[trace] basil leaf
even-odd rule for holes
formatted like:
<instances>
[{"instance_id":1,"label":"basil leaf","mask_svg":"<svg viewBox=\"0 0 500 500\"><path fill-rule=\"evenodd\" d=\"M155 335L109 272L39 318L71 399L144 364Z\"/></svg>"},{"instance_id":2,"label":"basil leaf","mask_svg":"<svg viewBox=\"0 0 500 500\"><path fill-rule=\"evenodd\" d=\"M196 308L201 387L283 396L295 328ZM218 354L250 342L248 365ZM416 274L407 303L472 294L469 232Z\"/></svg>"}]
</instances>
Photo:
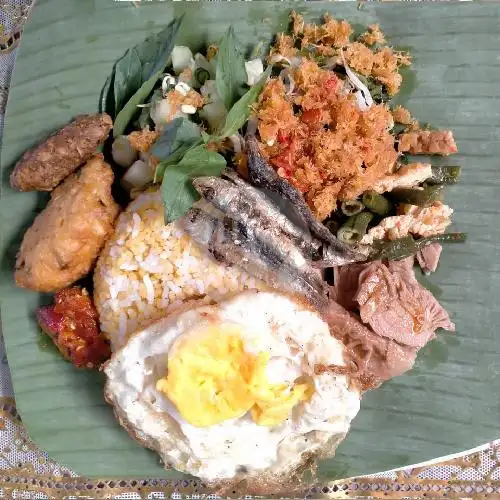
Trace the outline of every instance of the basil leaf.
<instances>
[{"instance_id":1,"label":"basil leaf","mask_svg":"<svg viewBox=\"0 0 500 500\"><path fill-rule=\"evenodd\" d=\"M168 123L165 127L162 134L153 145L149 152L162 161L157 165L154 178L155 182L162 179L166 167L172 164L179 162L187 151L194 146L202 143L200 128L194 123L183 117L179 117Z\"/></svg>"},{"instance_id":2,"label":"basil leaf","mask_svg":"<svg viewBox=\"0 0 500 500\"><path fill-rule=\"evenodd\" d=\"M161 74L159 73L154 75L148 80L141 85L141 86L128 101L120 112L116 116L113 127L113 137L115 138L123 134L130 122L138 111L139 110L138 105L143 103L151 93Z\"/></svg>"},{"instance_id":3,"label":"basil leaf","mask_svg":"<svg viewBox=\"0 0 500 500\"><path fill-rule=\"evenodd\" d=\"M147 80L166 66L179 28L182 21L182 17L173 21L165 28L156 35L147 39L129 50L114 64L112 72L106 81L101 94L101 111L110 114L113 118L120 112L122 107L140 87Z\"/></svg>"},{"instance_id":4,"label":"basil leaf","mask_svg":"<svg viewBox=\"0 0 500 500\"><path fill-rule=\"evenodd\" d=\"M114 110L120 110L124 105L142 84L142 64L138 54L134 47L128 50L117 63L113 85L113 92L115 104Z\"/></svg>"},{"instance_id":5,"label":"basil leaf","mask_svg":"<svg viewBox=\"0 0 500 500\"><path fill-rule=\"evenodd\" d=\"M150 45L141 45L135 48L136 54L142 62L140 80L141 84L126 101L122 108L115 107L114 111L116 115L113 130L113 136L116 137L122 134L138 111L137 106L145 101L151 93L156 84L160 78L168 62L172 50L174 46L176 37L183 17L173 20L164 30L162 30L154 41L149 40ZM129 67L130 60L124 56L115 66L115 70L114 79L121 82L126 81L126 72ZM118 91L125 90L130 91L132 87L125 84L122 85L113 85L113 90ZM122 103L121 96L114 95L115 103ZM139 77L134 74L134 81L136 85L139 80ZM143 60L140 55L147 58ZM156 56L153 61L152 55Z\"/></svg>"},{"instance_id":6,"label":"basil leaf","mask_svg":"<svg viewBox=\"0 0 500 500\"><path fill-rule=\"evenodd\" d=\"M217 92L228 111L239 98L246 83L247 77L245 67L245 61L243 55L238 49L232 26L227 31L219 47L217 55L216 74L215 78Z\"/></svg>"},{"instance_id":7,"label":"basil leaf","mask_svg":"<svg viewBox=\"0 0 500 500\"><path fill-rule=\"evenodd\" d=\"M168 166L164 173L161 189L164 206L165 218L165 223L169 223L185 215L185 214L199 197L191 182L193 178L201 176L219 176L226 165L226 161L223 156L215 152L207 150L203 144L189 149L179 163Z\"/></svg>"},{"instance_id":8,"label":"basil leaf","mask_svg":"<svg viewBox=\"0 0 500 500\"><path fill-rule=\"evenodd\" d=\"M201 131L198 125L197 125L185 117L178 117L167 124L163 130L162 134L155 142L149 152L161 160L166 159L186 143L191 143L200 140L201 136Z\"/></svg>"},{"instance_id":9,"label":"basil leaf","mask_svg":"<svg viewBox=\"0 0 500 500\"><path fill-rule=\"evenodd\" d=\"M269 66L264 73L258 82L251 87L233 106L230 110L222 127L216 135L220 138L228 137L236 133L245 123L248 119L251 113L251 108L250 106L256 102L271 72L271 67Z\"/></svg>"},{"instance_id":10,"label":"basil leaf","mask_svg":"<svg viewBox=\"0 0 500 500\"><path fill-rule=\"evenodd\" d=\"M106 112L112 117L116 116L115 115L114 98L112 89L114 84L114 72L108 76L103 87L101 91L99 106L99 112L102 113Z\"/></svg>"}]
</instances>

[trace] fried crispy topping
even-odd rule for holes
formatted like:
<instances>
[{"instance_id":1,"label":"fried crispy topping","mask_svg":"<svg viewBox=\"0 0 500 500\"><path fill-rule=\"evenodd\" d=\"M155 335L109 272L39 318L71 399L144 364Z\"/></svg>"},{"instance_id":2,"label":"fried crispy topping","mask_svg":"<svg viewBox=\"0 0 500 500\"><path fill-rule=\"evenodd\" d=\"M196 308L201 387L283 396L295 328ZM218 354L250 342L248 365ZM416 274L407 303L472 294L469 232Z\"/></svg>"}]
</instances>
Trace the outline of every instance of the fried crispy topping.
<instances>
[{"instance_id":1,"label":"fried crispy topping","mask_svg":"<svg viewBox=\"0 0 500 500\"><path fill-rule=\"evenodd\" d=\"M399 138L399 152L408 152L412 154L435 154L447 156L447 155L455 153L458 151L453 135L452 131L426 130L420 130L422 131L404 133Z\"/></svg>"},{"instance_id":2,"label":"fried crispy topping","mask_svg":"<svg viewBox=\"0 0 500 500\"><path fill-rule=\"evenodd\" d=\"M325 219L335 207L337 200L349 200L356 197L376 182L392 172L398 155L394 147L394 138L389 132L392 119L390 111L384 104L375 105L364 111L360 110L353 95L344 91L344 82L328 70L320 68L315 61L305 60L292 72L298 92L295 97L286 95L284 85L280 80L272 79L267 83L258 103L259 132L263 143L261 147L265 157L276 169L279 175L285 178L304 193L311 208L319 219ZM293 105L300 106L300 113L294 114Z\"/></svg>"},{"instance_id":3,"label":"fried crispy topping","mask_svg":"<svg viewBox=\"0 0 500 500\"><path fill-rule=\"evenodd\" d=\"M373 24L368 26L368 31L363 34L360 38L361 41L367 45L373 45L377 44L381 45L387 43L384 35L380 29L380 26L377 24Z\"/></svg>"},{"instance_id":4,"label":"fried crispy topping","mask_svg":"<svg viewBox=\"0 0 500 500\"><path fill-rule=\"evenodd\" d=\"M399 105L392 112L393 118L396 123L399 123L404 125L408 125L412 123L413 119L410 113L410 111L403 107Z\"/></svg>"},{"instance_id":5,"label":"fried crispy topping","mask_svg":"<svg viewBox=\"0 0 500 500\"><path fill-rule=\"evenodd\" d=\"M132 148L137 151L144 152L148 152L149 150L160 135L160 131L141 130L131 132L127 137Z\"/></svg>"}]
</instances>

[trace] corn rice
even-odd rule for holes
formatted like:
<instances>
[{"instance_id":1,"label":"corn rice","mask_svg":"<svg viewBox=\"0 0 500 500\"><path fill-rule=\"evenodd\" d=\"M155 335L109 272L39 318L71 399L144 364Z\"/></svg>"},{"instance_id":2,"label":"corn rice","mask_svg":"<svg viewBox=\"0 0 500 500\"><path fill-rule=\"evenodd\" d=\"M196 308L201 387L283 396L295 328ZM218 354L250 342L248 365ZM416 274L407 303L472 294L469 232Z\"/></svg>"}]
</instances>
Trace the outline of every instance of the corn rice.
<instances>
[{"instance_id":1,"label":"corn rice","mask_svg":"<svg viewBox=\"0 0 500 500\"><path fill-rule=\"evenodd\" d=\"M216 262L181 229L178 223L164 224L163 208L160 193L154 191L141 194L119 217L114 234L108 241L99 258L94 276L94 299L99 315L102 331L109 337L113 352L121 347L130 335L155 320L195 299L207 302L217 301L229 294L250 289L266 289L265 285L236 266L229 266Z\"/></svg>"}]
</instances>

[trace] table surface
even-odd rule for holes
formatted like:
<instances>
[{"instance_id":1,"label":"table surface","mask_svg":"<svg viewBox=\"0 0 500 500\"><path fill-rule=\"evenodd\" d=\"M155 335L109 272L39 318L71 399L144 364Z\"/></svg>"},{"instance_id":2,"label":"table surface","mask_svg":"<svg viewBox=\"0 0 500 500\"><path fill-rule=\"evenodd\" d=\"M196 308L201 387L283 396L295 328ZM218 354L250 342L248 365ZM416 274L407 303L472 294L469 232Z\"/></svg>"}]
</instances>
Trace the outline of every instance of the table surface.
<instances>
[{"instance_id":1,"label":"table surface","mask_svg":"<svg viewBox=\"0 0 500 500\"><path fill-rule=\"evenodd\" d=\"M0 497L43 498L81 497L90 498L207 498L207 492L195 490L189 481L179 481L147 479L134 481L117 478L89 479L78 477L74 472L52 460L30 440L17 413L7 359L0 334ZM460 456L440 458L432 462L395 471L382 472L375 475L332 482L304 491L304 496L336 498L377 497L402 498L421 497L425 494L426 498L459 497L488 494L496 498L500 493L500 440L482 446L474 450L464 451ZM23 24L28 16L32 0L12 0L0 2L0 134L2 129L10 81Z\"/></svg>"}]
</instances>

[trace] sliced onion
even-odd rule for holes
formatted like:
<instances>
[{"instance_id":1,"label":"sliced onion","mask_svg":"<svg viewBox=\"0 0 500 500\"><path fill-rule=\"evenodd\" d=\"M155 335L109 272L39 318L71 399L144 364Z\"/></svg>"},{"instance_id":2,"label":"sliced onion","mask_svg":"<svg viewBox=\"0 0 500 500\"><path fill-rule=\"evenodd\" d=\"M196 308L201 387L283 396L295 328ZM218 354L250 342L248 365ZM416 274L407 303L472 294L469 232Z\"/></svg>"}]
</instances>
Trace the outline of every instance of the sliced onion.
<instances>
[{"instance_id":1,"label":"sliced onion","mask_svg":"<svg viewBox=\"0 0 500 500\"><path fill-rule=\"evenodd\" d=\"M162 80L162 94L165 95L173 88L175 87L176 83L177 83L176 78L169 74L165 74Z\"/></svg>"},{"instance_id":2,"label":"sliced onion","mask_svg":"<svg viewBox=\"0 0 500 500\"><path fill-rule=\"evenodd\" d=\"M355 73L350 69L345 60L343 52L341 52L342 61L346 71L347 76L354 87L360 91L366 107L365 109L371 107L374 103L373 99L368 89L361 81ZM359 98L356 96L357 100Z\"/></svg>"},{"instance_id":3,"label":"sliced onion","mask_svg":"<svg viewBox=\"0 0 500 500\"><path fill-rule=\"evenodd\" d=\"M301 65L302 59L301 57L294 57L288 58L283 56L279 54L274 54L270 57L269 62L272 64L276 64L281 63L285 65L287 65L291 67L297 67Z\"/></svg>"},{"instance_id":4,"label":"sliced onion","mask_svg":"<svg viewBox=\"0 0 500 500\"><path fill-rule=\"evenodd\" d=\"M154 169L151 164L145 162L141 160L136 160L130 167L126 172L122 178L120 182L123 188L129 192L135 188L139 188L147 184L153 180L154 174Z\"/></svg>"},{"instance_id":5,"label":"sliced onion","mask_svg":"<svg viewBox=\"0 0 500 500\"><path fill-rule=\"evenodd\" d=\"M255 115L251 115L247 122L246 135L249 136L253 136L256 134L258 126L258 120L256 116Z\"/></svg>"},{"instance_id":6,"label":"sliced onion","mask_svg":"<svg viewBox=\"0 0 500 500\"><path fill-rule=\"evenodd\" d=\"M185 69L189 69L193 70L195 62L193 56L193 54L190 48L186 46L174 46L171 55L172 64L175 74L178 75L184 71Z\"/></svg>"},{"instance_id":7,"label":"sliced onion","mask_svg":"<svg viewBox=\"0 0 500 500\"><path fill-rule=\"evenodd\" d=\"M120 166L124 168L130 167L137 158L137 152L132 147L127 137L123 135L121 135L114 140L112 146L112 157L115 163Z\"/></svg>"},{"instance_id":8,"label":"sliced onion","mask_svg":"<svg viewBox=\"0 0 500 500\"><path fill-rule=\"evenodd\" d=\"M245 68L247 76L247 86L251 86L257 83L261 77L264 72L263 61L259 58L257 58L252 60L245 62Z\"/></svg>"},{"instance_id":9,"label":"sliced onion","mask_svg":"<svg viewBox=\"0 0 500 500\"><path fill-rule=\"evenodd\" d=\"M279 73L279 78L283 83L285 87L286 93L286 95L290 95L294 93L295 87L295 81L293 77L290 72L290 68L285 68Z\"/></svg>"},{"instance_id":10,"label":"sliced onion","mask_svg":"<svg viewBox=\"0 0 500 500\"><path fill-rule=\"evenodd\" d=\"M208 123L209 128L211 132L215 132L224 122L228 113L224 104L221 100L216 100L205 105L199 112L199 116Z\"/></svg>"},{"instance_id":11,"label":"sliced onion","mask_svg":"<svg viewBox=\"0 0 500 500\"><path fill-rule=\"evenodd\" d=\"M231 140L233 147L234 152L236 153L240 153L244 150L245 142L243 138L240 134L235 134L229 137L230 141Z\"/></svg>"},{"instance_id":12,"label":"sliced onion","mask_svg":"<svg viewBox=\"0 0 500 500\"><path fill-rule=\"evenodd\" d=\"M216 83L215 80L207 80L204 84L200 89L200 92L201 96L210 100L218 100L219 98L216 87Z\"/></svg>"}]
</instances>

